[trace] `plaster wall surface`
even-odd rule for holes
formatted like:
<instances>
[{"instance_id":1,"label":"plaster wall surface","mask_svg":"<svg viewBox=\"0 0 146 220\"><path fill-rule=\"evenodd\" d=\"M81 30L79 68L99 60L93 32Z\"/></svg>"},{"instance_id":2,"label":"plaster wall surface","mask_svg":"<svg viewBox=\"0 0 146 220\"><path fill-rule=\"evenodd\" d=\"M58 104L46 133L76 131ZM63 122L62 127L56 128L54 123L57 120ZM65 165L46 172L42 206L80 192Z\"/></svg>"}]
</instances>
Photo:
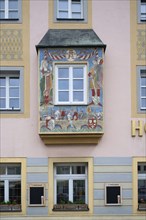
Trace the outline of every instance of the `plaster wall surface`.
<instances>
[{"instance_id":1,"label":"plaster wall surface","mask_svg":"<svg viewBox=\"0 0 146 220\"><path fill-rule=\"evenodd\" d=\"M92 19L93 29L101 39L107 46L105 54L104 83L104 134L98 145L90 145L81 146L76 145L64 146L45 146L38 134L38 77L37 54L35 45L37 45L49 28L48 21L48 1L32 0L34 1L30 1L30 74L30 87L30 118L5 118L1 119L1 157L66 157L71 156L75 157L98 156L111 157L118 156L122 157L129 156L141 156L145 155L146 136L131 138L131 93L130 50L130 5L129 1L93 1L92 10Z\"/></svg>"}]
</instances>

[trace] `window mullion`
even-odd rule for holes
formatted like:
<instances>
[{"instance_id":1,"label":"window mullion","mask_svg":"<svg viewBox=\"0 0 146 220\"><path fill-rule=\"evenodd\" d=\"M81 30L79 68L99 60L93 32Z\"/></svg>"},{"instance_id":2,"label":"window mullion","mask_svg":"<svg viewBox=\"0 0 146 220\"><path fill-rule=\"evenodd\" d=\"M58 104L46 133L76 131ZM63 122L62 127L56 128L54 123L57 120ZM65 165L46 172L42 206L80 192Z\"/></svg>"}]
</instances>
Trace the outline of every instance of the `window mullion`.
<instances>
[{"instance_id":1,"label":"window mullion","mask_svg":"<svg viewBox=\"0 0 146 220\"><path fill-rule=\"evenodd\" d=\"M4 183L4 196L5 202L9 201L9 180L5 180Z\"/></svg>"},{"instance_id":2,"label":"window mullion","mask_svg":"<svg viewBox=\"0 0 146 220\"><path fill-rule=\"evenodd\" d=\"M9 109L9 78L10 77L6 76L6 109Z\"/></svg>"},{"instance_id":3,"label":"window mullion","mask_svg":"<svg viewBox=\"0 0 146 220\"><path fill-rule=\"evenodd\" d=\"M72 18L72 11L71 4L71 0L68 0L68 18Z\"/></svg>"},{"instance_id":4,"label":"window mullion","mask_svg":"<svg viewBox=\"0 0 146 220\"><path fill-rule=\"evenodd\" d=\"M73 202L73 179L71 177L69 180L69 201Z\"/></svg>"},{"instance_id":5,"label":"window mullion","mask_svg":"<svg viewBox=\"0 0 146 220\"><path fill-rule=\"evenodd\" d=\"M5 17L6 19L9 18L9 0L5 0Z\"/></svg>"}]
</instances>

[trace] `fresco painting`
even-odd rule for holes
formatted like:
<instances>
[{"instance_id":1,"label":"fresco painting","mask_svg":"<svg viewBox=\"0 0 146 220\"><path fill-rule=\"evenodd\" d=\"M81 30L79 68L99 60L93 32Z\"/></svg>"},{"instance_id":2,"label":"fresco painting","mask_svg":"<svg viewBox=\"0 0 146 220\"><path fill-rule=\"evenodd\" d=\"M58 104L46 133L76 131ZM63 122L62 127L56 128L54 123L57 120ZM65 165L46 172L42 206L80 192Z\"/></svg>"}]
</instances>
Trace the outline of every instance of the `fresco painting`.
<instances>
[{"instance_id":1,"label":"fresco painting","mask_svg":"<svg viewBox=\"0 0 146 220\"><path fill-rule=\"evenodd\" d=\"M75 132L94 133L103 132L103 52L101 48L62 48L49 48L44 49L40 49L39 62L40 86L40 133L69 132ZM62 64L60 63L72 64L73 62L81 64L85 61L87 63L88 93L88 101L87 105L54 105L53 101L53 97L55 92L53 79L55 74L54 64Z\"/></svg>"}]
</instances>

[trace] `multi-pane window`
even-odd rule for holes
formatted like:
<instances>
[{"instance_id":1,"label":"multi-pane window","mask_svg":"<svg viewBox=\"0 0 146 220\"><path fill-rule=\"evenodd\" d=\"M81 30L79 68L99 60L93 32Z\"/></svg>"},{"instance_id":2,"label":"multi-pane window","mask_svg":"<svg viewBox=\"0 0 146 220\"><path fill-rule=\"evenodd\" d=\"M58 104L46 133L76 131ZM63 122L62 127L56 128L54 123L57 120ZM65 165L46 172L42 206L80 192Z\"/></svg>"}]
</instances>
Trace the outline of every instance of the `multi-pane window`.
<instances>
[{"instance_id":1,"label":"multi-pane window","mask_svg":"<svg viewBox=\"0 0 146 220\"><path fill-rule=\"evenodd\" d=\"M74 65L70 66L66 65L59 65L57 66L56 67L55 75L56 83L55 104L86 104L87 102L87 81L86 66L84 65Z\"/></svg>"},{"instance_id":2,"label":"multi-pane window","mask_svg":"<svg viewBox=\"0 0 146 220\"><path fill-rule=\"evenodd\" d=\"M18 162L18 164L7 164L3 163L5 164L0 164L0 203L7 204L5 203L14 204L21 204L21 166Z\"/></svg>"},{"instance_id":3,"label":"multi-pane window","mask_svg":"<svg viewBox=\"0 0 146 220\"><path fill-rule=\"evenodd\" d=\"M23 95L23 72L22 68L15 68L15 70L11 70L9 67L9 69L1 68L0 73L0 110L3 111L22 111Z\"/></svg>"},{"instance_id":4,"label":"multi-pane window","mask_svg":"<svg viewBox=\"0 0 146 220\"><path fill-rule=\"evenodd\" d=\"M0 0L0 19L16 19L18 20L20 16L20 0Z\"/></svg>"},{"instance_id":5,"label":"multi-pane window","mask_svg":"<svg viewBox=\"0 0 146 220\"><path fill-rule=\"evenodd\" d=\"M146 207L142 205L145 204L146 204L146 163L142 162L139 162L138 165L138 206L139 210L146 210Z\"/></svg>"},{"instance_id":6,"label":"multi-pane window","mask_svg":"<svg viewBox=\"0 0 146 220\"><path fill-rule=\"evenodd\" d=\"M58 4L57 7L58 11L57 9L57 18L60 19L82 19L83 17L83 0L58 0L57 3Z\"/></svg>"},{"instance_id":7,"label":"multi-pane window","mask_svg":"<svg viewBox=\"0 0 146 220\"><path fill-rule=\"evenodd\" d=\"M54 201L55 199L55 204L64 204L68 203L83 204L87 203L87 165L85 164L56 164L54 168L55 189L55 196Z\"/></svg>"},{"instance_id":8,"label":"multi-pane window","mask_svg":"<svg viewBox=\"0 0 146 220\"><path fill-rule=\"evenodd\" d=\"M139 107L141 111L146 110L146 67L142 67L144 68L140 68L139 71Z\"/></svg>"}]
</instances>

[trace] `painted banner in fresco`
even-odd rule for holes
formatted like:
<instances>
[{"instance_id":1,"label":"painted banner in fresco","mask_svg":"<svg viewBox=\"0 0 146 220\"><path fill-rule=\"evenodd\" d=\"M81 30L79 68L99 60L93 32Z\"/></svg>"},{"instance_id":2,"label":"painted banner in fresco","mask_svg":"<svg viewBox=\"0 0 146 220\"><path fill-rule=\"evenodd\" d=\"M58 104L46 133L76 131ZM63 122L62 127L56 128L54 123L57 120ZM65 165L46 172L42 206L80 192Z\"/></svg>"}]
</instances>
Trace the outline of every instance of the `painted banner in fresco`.
<instances>
[{"instance_id":1,"label":"painted banner in fresco","mask_svg":"<svg viewBox=\"0 0 146 220\"><path fill-rule=\"evenodd\" d=\"M103 133L103 56L103 52L101 48L53 48L46 49L40 49L39 58L40 94L40 101L39 105L40 105L39 111L40 115L40 133L68 132L85 133ZM54 86L53 80L55 72L54 63L60 64L63 63L69 64L74 62L80 64L87 61L87 68L88 88L88 101L87 105L54 105L53 99L55 91Z\"/></svg>"}]
</instances>

